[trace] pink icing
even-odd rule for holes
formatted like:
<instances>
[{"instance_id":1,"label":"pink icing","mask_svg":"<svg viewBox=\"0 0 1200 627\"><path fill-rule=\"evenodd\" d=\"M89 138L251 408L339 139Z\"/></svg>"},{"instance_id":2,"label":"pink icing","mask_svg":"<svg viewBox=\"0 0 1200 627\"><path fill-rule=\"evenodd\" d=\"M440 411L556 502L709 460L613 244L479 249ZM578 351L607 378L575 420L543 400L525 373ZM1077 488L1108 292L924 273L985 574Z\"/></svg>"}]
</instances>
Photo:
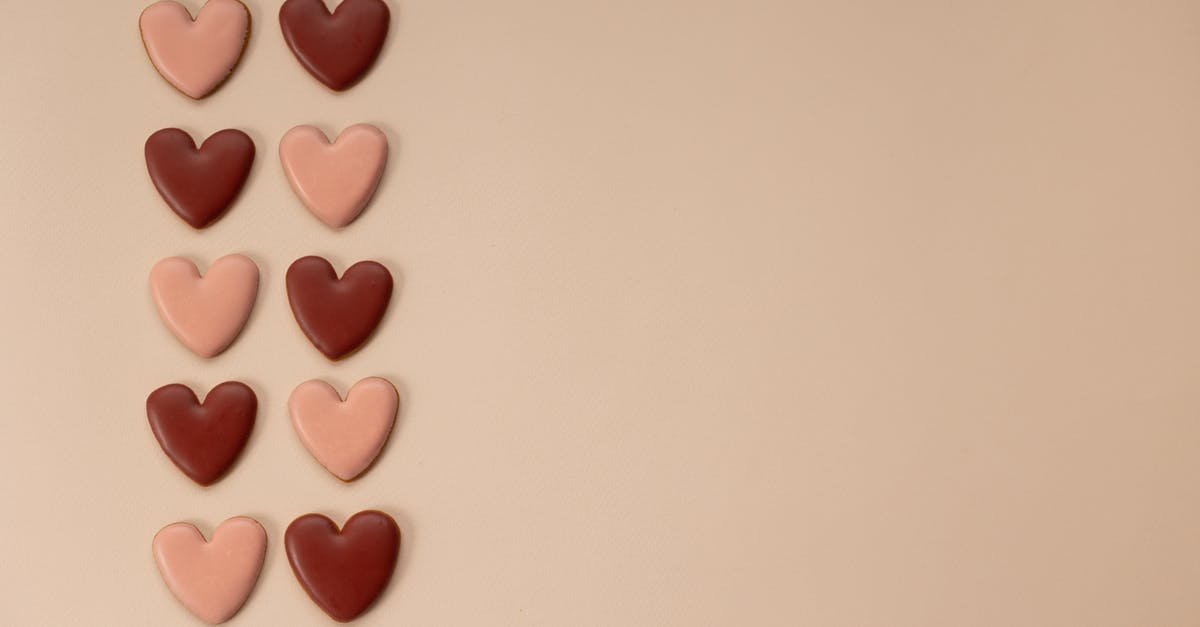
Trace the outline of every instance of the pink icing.
<instances>
[{"instance_id":1,"label":"pink icing","mask_svg":"<svg viewBox=\"0 0 1200 627\"><path fill-rule=\"evenodd\" d=\"M386 135L375 127L368 124L356 124L345 129L332 144L321 130L309 125L297 126L288 131L280 141L279 154L286 175L299 198L314 215L332 228L341 228L353 221L363 210L376 190L387 158L388 146Z\"/></svg>"},{"instance_id":2,"label":"pink icing","mask_svg":"<svg viewBox=\"0 0 1200 627\"><path fill-rule=\"evenodd\" d=\"M154 557L166 585L181 603L196 616L211 624L219 624L233 617L245 602L255 585L264 561L267 542L266 532L258 522L248 517L234 517L222 522L213 533L212 540L208 542L193 524L180 522L166 526L155 535L152 544Z\"/></svg>"},{"instance_id":3,"label":"pink icing","mask_svg":"<svg viewBox=\"0 0 1200 627\"><path fill-rule=\"evenodd\" d=\"M259 272L254 262L243 255L233 254L221 258L212 263L206 275L201 277L195 264L183 257L172 257L161 260L152 269L150 275L150 288L162 320L184 345L202 357L212 357L224 351L235 339L246 322L253 307L258 288Z\"/></svg>"},{"instance_id":4,"label":"pink icing","mask_svg":"<svg viewBox=\"0 0 1200 627\"><path fill-rule=\"evenodd\" d=\"M210 0L202 7L194 21L186 8L174 0L162 0L149 6L142 12L139 22L142 37L147 53L158 72L171 84L190 97L198 99L207 95L223 82L233 70L241 56L247 37L250 21L248 10L239 0Z\"/></svg>"},{"instance_id":5,"label":"pink icing","mask_svg":"<svg viewBox=\"0 0 1200 627\"><path fill-rule=\"evenodd\" d=\"M321 380L311 380L301 384L292 393L288 404L294 427L304 445L321 464L341 480L350 481L364 472L379 454L394 424L399 404L398 393L391 383L382 378L370 377L360 381L351 388L344 402L333 387Z\"/></svg>"}]
</instances>

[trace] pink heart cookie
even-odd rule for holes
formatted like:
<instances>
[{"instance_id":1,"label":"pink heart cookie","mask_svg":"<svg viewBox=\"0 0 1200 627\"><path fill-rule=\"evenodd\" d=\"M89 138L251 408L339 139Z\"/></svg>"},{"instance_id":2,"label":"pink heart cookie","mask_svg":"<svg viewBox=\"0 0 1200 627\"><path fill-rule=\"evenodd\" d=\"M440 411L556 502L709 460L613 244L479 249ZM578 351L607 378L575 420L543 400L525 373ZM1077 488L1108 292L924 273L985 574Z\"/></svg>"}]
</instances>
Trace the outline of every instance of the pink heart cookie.
<instances>
[{"instance_id":1,"label":"pink heart cookie","mask_svg":"<svg viewBox=\"0 0 1200 627\"><path fill-rule=\"evenodd\" d=\"M258 522L248 517L234 517L222 522L213 533L211 542L192 524L181 522L166 526L155 535L152 544L155 561L168 588L185 607L199 618L211 624L223 623L235 615L245 602L255 585L264 562L267 542L266 532Z\"/></svg>"},{"instance_id":2,"label":"pink heart cookie","mask_svg":"<svg viewBox=\"0 0 1200 627\"><path fill-rule=\"evenodd\" d=\"M150 286L153 298L163 321L183 344L202 357L213 357L225 350L238 335L250 315L257 293L259 278L258 268L252 260L240 254L231 254L216 260L203 278L194 263L184 257L168 257L155 264L150 274Z\"/></svg>"},{"instance_id":3,"label":"pink heart cookie","mask_svg":"<svg viewBox=\"0 0 1200 627\"><path fill-rule=\"evenodd\" d=\"M172 85L191 98L200 99L212 92L228 78L240 59L249 35L250 17L247 7L237 0L208 0L193 20L186 7L173 0L162 0L147 7L139 17L139 25L146 52L158 72Z\"/></svg>"},{"instance_id":4,"label":"pink heart cookie","mask_svg":"<svg viewBox=\"0 0 1200 627\"><path fill-rule=\"evenodd\" d=\"M377 188L388 155L388 143L385 133L368 124L357 124L346 128L332 144L322 131L312 126L304 125L295 127L288 131L280 141L279 151L282 164L291 185L305 206L318 218L330 227L340 228L349 224L362 212Z\"/></svg>"},{"instance_id":5,"label":"pink heart cookie","mask_svg":"<svg viewBox=\"0 0 1200 627\"><path fill-rule=\"evenodd\" d=\"M349 391L344 402L333 387L321 380L310 380L298 386L291 395L288 404L294 427L305 447L329 471L343 481L351 481L365 472L379 454L393 427L399 405L398 393L391 383L379 377L369 377L358 382Z\"/></svg>"}]
</instances>

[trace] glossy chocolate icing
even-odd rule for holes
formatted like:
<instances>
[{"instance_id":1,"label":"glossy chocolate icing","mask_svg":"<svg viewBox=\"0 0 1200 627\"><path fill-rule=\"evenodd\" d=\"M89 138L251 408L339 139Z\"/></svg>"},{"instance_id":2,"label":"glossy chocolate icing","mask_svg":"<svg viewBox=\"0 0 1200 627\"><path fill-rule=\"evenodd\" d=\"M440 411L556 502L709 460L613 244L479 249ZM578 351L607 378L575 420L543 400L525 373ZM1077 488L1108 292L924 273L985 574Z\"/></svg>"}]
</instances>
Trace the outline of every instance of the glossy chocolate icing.
<instances>
[{"instance_id":1,"label":"glossy chocolate icing","mask_svg":"<svg viewBox=\"0 0 1200 627\"><path fill-rule=\"evenodd\" d=\"M210 485L222 477L235 461L244 447L254 426L258 400L253 390L241 382L230 381L219 384L210 391L202 404L190 388L181 384L170 384L159 388L150 394L146 402L147 415L151 429L165 453L187 476L202 486Z\"/></svg>"},{"instance_id":2,"label":"glossy chocolate icing","mask_svg":"<svg viewBox=\"0 0 1200 627\"><path fill-rule=\"evenodd\" d=\"M318 256L306 256L292 263L286 274L287 291L292 310L301 329L319 351L332 360L337 360L353 352L365 342L380 322L387 309L393 288L392 276L384 266L374 261L361 261L348 268L340 280L330 262Z\"/></svg>"},{"instance_id":3,"label":"glossy chocolate icing","mask_svg":"<svg viewBox=\"0 0 1200 627\"><path fill-rule=\"evenodd\" d=\"M390 12L384 0L345 0L330 14L323 0L287 0L280 8L279 19L284 39L304 68L319 81L335 91L343 91L356 84L374 63L385 41L390 21Z\"/></svg>"},{"instance_id":4,"label":"glossy chocolate icing","mask_svg":"<svg viewBox=\"0 0 1200 627\"><path fill-rule=\"evenodd\" d=\"M213 134L198 148L189 134L179 128L166 128L156 132L147 139L144 150L147 169L153 183L170 208L193 228L202 229L216 221L232 203L245 183L255 156L255 144L244 132L234 129L226 129Z\"/></svg>"},{"instance_id":5,"label":"glossy chocolate icing","mask_svg":"<svg viewBox=\"0 0 1200 627\"><path fill-rule=\"evenodd\" d=\"M315 603L339 623L353 620L367 610L384 590L391 578L399 555L401 538L398 526L388 514L373 510L358 512L348 519L340 532L333 521L320 514L307 514L296 519L286 529L284 541L289 562L299 582Z\"/></svg>"}]
</instances>

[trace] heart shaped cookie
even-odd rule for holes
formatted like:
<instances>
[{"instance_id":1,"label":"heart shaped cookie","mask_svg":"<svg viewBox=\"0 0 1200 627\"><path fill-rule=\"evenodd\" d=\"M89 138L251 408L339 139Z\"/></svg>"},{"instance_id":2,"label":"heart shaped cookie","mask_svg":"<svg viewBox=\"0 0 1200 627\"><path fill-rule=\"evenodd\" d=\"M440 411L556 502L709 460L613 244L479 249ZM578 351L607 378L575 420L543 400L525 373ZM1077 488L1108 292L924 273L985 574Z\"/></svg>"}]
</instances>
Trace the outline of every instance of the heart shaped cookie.
<instances>
[{"instance_id":1,"label":"heart shaped cookie","mask_svg":"<svg viewBox=\"0 0 1200 627\"><path fill-rule=\"evenodd\" d=\"M312 126L304 125L293 128L284 135L279 146L280 158L286 175L297 196L313 214L330 227L339 228L346 226L362 212L376 190L384 168L388 152L387 136L375 127L368 124L357 124L346 128L332 144L322 131Z\"/></svg>"},{"instance_id":2,"label":"heart shaped cookie","mask_svg":"<svg viewBox=\"0 0 1200 627\"><path fill-rule=\"evenodd\" d=\"M255 144L244 132L234 129L226 129L209 136L198 149L190 135L178 128L166 128L156 132L147 139L144 150L147 169L152 182L164 200L173 211L193 228L202 229L217 220L235 199L248 177L255 154Z\"/></svg>"},{"instance_id":3,"label":"heart shaped cookie","mask_svg":"<svg viewBox=\"0 0 1200 627\"><path fill-rule=\"evenodd\" d=\"M193 20L186 7L173 0L162 0L147 7L139 18L140 31L147 54L160 75L181 92L194 99L203 98L220 86L231 74L241 57L249 35L250 17L248 9L239 0L208 0Z\"/></svg>"},{"instance_id":4,"label":"heart shaped cookie","mask_svg":"<svg viewBox=\"0 0 1200 627\"><path fill-rule=\"evenodd\" d=\"M383 265L373 261L361 261L348 268L340 280L329 261L317 256L306 256L292 263L285 276L289 301L295 317L301 329L319 351L331 360L337 360L353 352L365 342L377 326L387 310L393 286L392 276Z\"/></svg>"},{"instance_id":5,"label":"heart shaped cookie","mask_svg":"<svg viewBox=\"0 0 1200 627\"><path fill-rule=\"evenodd\" d=\"M198 355L208 358L221 353L233 342L246 322L253 307L258 288L259 272L253 261L243 255L233 254L214 261L205 276L201 276L195 264L183 257L168 257L155 264L150 273L150 286L153 298L163 321L182 343Z\"/></svg>"},{"instance_id":6,"label":"heart shaped cookie","mask_svg":"<svg viewBox=\"0 0 1200 627\"><path fill-rule=\"evenodd\" d=\"M333 387L321 380L311 380L301 384L291 394L288 405L294 428L305 446L318 462L342 481L351 481L366 471L381 451L394 425L399 405L398 393L391 383L379 377L369 377L361 380L350 389L344 402Z\"/></svg>"},{"instance_id":7,"label":"heart shaped cookie","mask_svg":"<svg viewBox=\"0 0 1200 627\"><path fill-rule=\"evenodd\" d=\"M208 542L193 524L181 522L166 526L154 536L152 547L155 560L167 587L186 608L201 619L211 624L223 623L235 615L248 598L255 585L264 561L267 541L266 532L258 522L248 517L235 517L222 522L213 533L212 540Z\"/></svg>"},{"instance_id":8,"label":"heart shaped cookie","mask_svg":"<svg viewBox=\"0 0 1200 627\"><path fill-rule=\"evenodd\" d=\"M335 91L343 91L356 84L374 63L385 41L390 21L390 12L384 0L344 0L331 14L323 0L288 0L280 7L279 20L285 41L303 67L319 81Z\"/></svg>"},{"instance_id":9,"label":"heart shaped cookie","mask_svg":"<svg viewBox=\"0 0 1200 627\"><path fill-rule=\"evenodd\" d=\"M394 520L383 512L369 510L358 513L348 519L340 532L332 520L320 514L307 514L296 519L287 528L284 541L289 562L299 582L316 604L335 620L342 622L350 621L364 613L384 590L392 576L400 548L400 531Z\"/></svg>"},{"instance_id":10,"label":"heart shaped cookie","mask_svg":"<svg viewBox=\"0 0 1200 627\"><path fill-rule=\"evenodd\" d=\"M258 400L251 388L240 382L228 381L215 386L201 403L191 389L181 384L170 384L159 388L150 394L146 402L146 410L151 430L165 453L182 472L198 484L207 487L223 476L242 451L254 426Z\"/></svg>"}]
</instances>

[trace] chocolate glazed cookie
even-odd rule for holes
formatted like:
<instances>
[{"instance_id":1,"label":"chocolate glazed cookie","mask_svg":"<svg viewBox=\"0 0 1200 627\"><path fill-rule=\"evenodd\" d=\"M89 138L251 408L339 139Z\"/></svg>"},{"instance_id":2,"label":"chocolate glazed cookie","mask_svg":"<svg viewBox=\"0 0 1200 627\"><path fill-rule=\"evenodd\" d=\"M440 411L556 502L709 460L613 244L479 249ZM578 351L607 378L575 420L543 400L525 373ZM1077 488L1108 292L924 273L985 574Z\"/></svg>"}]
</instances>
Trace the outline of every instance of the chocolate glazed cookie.
<instances>
[{"instance_id":1,"label":"chocolate glazed cookie","mask_svg":"<svg viewBox=\"0 0 1200 627\"><path fill-rule=\"evenodd\" d=\"M284 541L288 559L298 581L316 604L336 621L345 622L355 619L368 609L385 589L391 578L399 555L401 538L398 526L390 516L380 511L366 510L351 516L340 531L332 520L322 515L313 513L296 518L286 529Z\"/></svg>"},{"instance_id":2,"label":"chocolate glazed cookie","mask_svg":"<svg viewBox=\"0 0 1200 627\"><path fill-rule=\"evenodd\" d=\"M392 276L384 266L374 261L361 261L348 268L340 280L330 262L318 256L308 256L297 260L289 268L286 275L288 298L296 320L304 333L322 354L331 360L337 360L355 351L366 341L380 322L388 307L393 287Z\"/></svg>"},{"instance_id":3,"label":"chocolate glazed cookie","mask_svg":"<svg viewBox=\"0 0 1200 627\"><path fill-rule=\"evenodd\" d=\"M177 215L194 228L202 229L216 221L232 203L242 188L249 174L255 155L255 144L244 132L234 129L226 129L213 134L198 148L189 134L179 128L166 128L156 132L147 139L144 150L148 173L154 185L164 200Z\"/></svg>"},{"instance_id":4,"label":"chocolate glazed cookie","mask_svg":"<svg viewBox=\"0 0 1200 627\"><path fill-rule=\"evenodd\" d=\"M390 12L384 0L345 0L330 14L323 0L287 0L280 8L279 19L285 41L304 68L319 81L335 91L343 91L356 84L374 63L385 41L390 21Z\"/></svg>"},{"instance_id":5,"label":"chocolate glazed cookie","mask_svg":"<svg viewBox=\"0 0 1200 627\"><path fill-rule=\"evenodd\" d=\"M190 388L181 384L170 384L159 388L150 394L146 402L146 410L151 430L165 453L182 472L198 484L208 486L220 479L237 459L244 447L254 426L258 400L251 388L240 382L228 381L213 388L202 403Z\"/></svg>"}]
</instances>

